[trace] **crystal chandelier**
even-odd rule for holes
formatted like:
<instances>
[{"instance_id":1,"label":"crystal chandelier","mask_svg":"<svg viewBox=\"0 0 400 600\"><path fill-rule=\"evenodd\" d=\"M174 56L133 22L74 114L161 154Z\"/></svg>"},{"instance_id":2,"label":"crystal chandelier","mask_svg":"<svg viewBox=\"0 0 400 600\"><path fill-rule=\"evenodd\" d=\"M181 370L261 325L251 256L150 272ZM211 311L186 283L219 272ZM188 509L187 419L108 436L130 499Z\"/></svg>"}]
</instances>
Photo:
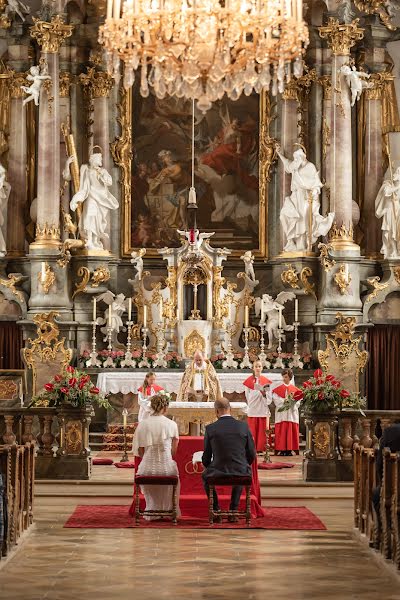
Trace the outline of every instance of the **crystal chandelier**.
<instances>
[{"instance_id":1,"label":"crystal chandelier","mask_svg":"<svg viewBox=\"0 0 400 600\"><path fill-rule=\"evenodd\" d=\"M118 75L121 60L124 64L124 84L127 88L133 85L136 71L140 71L140 94L147 98L151 86L156 96L161 99L167 95L196 100L198 108L203 112L209 109L212 102L223 97L225 93L231 100L237 100L243 92L247 95L271 88L273 94L283 91L287 81L302 74L302 58L308 43L308 28L302 17L302 0L121 0L108 0L105 24L100 27L99 40L106 50L109 69L114 76Z\"/></svg>"}]
</instances>

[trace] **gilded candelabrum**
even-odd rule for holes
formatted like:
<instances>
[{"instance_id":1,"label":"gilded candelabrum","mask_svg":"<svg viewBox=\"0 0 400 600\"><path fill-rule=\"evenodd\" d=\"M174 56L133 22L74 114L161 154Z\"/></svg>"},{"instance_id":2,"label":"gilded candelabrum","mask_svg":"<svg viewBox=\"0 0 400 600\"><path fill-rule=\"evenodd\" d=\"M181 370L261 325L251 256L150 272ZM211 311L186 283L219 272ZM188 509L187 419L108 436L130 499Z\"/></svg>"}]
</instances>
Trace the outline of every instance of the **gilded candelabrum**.
<instances>
[{"instance_id":1,"label":"gilded candelabrum","mask_svg":"<svg viewBox=\"0 0 400 600\"><path fill-rule=\"evenodd\" d=\"M154 367L167 368L167 361L165 357L166 356L165 351L165 323L163 319L156 328L157 351L156 355L156 359L153 365Z\"/></svg>"},{"instance_id":2,"label":"gilded candelabrum","mask_svg":"<svg viewBox=\"0 0 400 600\"><path fill-rule=\"evenodd\" d=\"M222 364L223 368L233 369L237 369L239 363L234 359L234 355L232 349L232 338L236 329L235 324L231 324L226 326L226 332L228 336L228 350L226 354L226 357Z\"/></svg>"},{"instance_id":3,"label":"gilded candelabrum","mask_svg":"<svg viewBox=\"0 0 400 600\"><path fill-rule=\"evenodd\" d=\"M150 363L146 355L147 351L147 337L149 329L148 328L143 326L142 329L142 335L143 339L142 348L142 358L138 365L139 368L150 368Z\"/></svg>"},{"instance_id":4,"label":"gilded candelabrum","mask_svg":"<svg viewBox=\"0 0 400 600\"><path fill-rule=\"evenodd\" d=\"M268 369L271 367L271 363L267 360L267 356L265 352L265 337L266 325L265 320L263 323L261 320L259 324L260 328L260 353L257 359L261 362L262 366Z\"/></svg>"},{"instance_id":5,"label":"gilded candelabrum","mask_svg":"<svg viewBox=\"0 0 400 600\"><path fill-rule=\"evenodd\" d=\"M248 343L249 337L250 327L245 327L243 328L245 344L244 351L244 355L240 365L240 369L251 368L252 364L249 358L249 351L248 353L249 348Z\"/></svg>"},{"instance_id":6,"label":"gilded candelabrum","mask_svg":"<svg viewBox=\"0 0 400 600\"><path fill-rule=\"evenodd\" d=\"M97 321L95 320L93 321L92 322L92 350L90 354L90 358L86 361L86 367L101 367L101 362L98 358L98 355L96 347L96 333Z\"/></svg>"},{"instance_id":7,"label":"gilded candelabrum","mask_svg":"<svg viewBox=\"0 0 400 600\"><path fill-rule=\"evenodd\" d=\"M277 329L278 337L278 348L277 346L278 357L275 364L275 368L283 368L284 366L282 359L282 344L281 346L283 334L283 329L279 328Z\"/></svg>"},{"instance_id":8,"label":"gilded candelabrum","mask_svg":"<svg viewBox=\"0 0 400 600\"><path fill-rule=\"evenodd\" d=\"M135 368L136 366L136 362L133 358L131 351L131 343L132 327L133 323L130 319L127 322L127 349L125 353L124 359L121 363L121 368L130 367Z\"/></svg>"},{"instance_id":9,"label":"gilded candelabrum","mask_svg":"<svg viewBox=\"0 0 400 600\"><path fill-rule=\"evenodd\" d=\"M115 367L115 365L112 356L112 335L113 329L110 325L107 327L108 351L108 355L106 360L103 365L104 368L111 368Z\"/></svg>"},{"instance_id":10,"label":"gilded candelabrum","mask_svg":"<svg viewBox=\"0 0 400 600\"><path fill-rule=\"evenodd\" d=\"M298 331L300 323L298 321L294 321L293 323L294 333L294 348L293 359L291 365L293 367L302 369L303 367L303 362L299 359L301 358L298 352Z\"/></svg>"}]
</instances>

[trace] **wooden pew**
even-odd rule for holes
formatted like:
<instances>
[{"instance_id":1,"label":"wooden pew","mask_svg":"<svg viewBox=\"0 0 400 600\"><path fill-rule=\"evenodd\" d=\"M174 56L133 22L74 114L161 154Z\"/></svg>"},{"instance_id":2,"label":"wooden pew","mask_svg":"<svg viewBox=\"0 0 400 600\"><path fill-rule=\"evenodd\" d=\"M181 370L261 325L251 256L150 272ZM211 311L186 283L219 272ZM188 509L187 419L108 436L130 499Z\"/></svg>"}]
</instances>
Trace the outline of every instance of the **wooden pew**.
<instances>
[{"instance_id":1,"label":"wooden pew","mask_svg":"<svg viewBox=\"0 0 400 600\"><path fill-rule=\"evenodd\" d=\"M360 464L360 523L359 528L361 532L371 539L373 534L373 520L372 497L372 491L375 484L375 451L371 448L365 448L361 447Z\"/></svg>"},{"instance_id":2,"label":"wooden pew","mask_svg":"<svg viewBox=\"0 0 400 600\"><path fill-rule=\"evenodd\" d=\"M383 474L380 495L380 513L382 526L381 551L384 557L388 559L392 557L393 540L392 539L392 499L394 492L395 473L396 461L396 454L392 454L389 448L383 448Z\"/></svg>"},{"instance_id":3,"label":"wooden pew","mask_svg":"<svg viewBox=\"0 0 400 600\"><path fill-rule=\"evenodd\" d=\"M361 520L360 516L361 512L361 452L362 448L359 444L355 444L353 450L354 472L354 526L358 529L360 528Z\"/></svg>"},{"instance_id":4,"label":"wooden pew","mask_svg":"<svg viewBox=\"0 0 400 600\"><path fill-rule=\"evenodd\" d=\"M396 567L400 570L400 452L397 452L393 470L393 490L391 508L392 540L392 560Z\"/></svg>"}]
</instances>

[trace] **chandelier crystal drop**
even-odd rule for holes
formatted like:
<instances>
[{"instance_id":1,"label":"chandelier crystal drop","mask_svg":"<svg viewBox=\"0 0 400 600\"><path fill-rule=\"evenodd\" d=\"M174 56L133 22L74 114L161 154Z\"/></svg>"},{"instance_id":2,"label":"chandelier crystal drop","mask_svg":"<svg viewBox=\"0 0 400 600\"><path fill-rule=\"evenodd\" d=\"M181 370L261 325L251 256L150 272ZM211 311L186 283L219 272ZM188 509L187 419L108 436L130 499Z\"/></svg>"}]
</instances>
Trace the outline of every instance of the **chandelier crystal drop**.
<instances>
[{"instance_id":1,"label":"chandelier crystal drop","mask_svg":"<svg viewBox=\"0 0 400 600\"><path fill-rule=\"evenodd\" d=\"M158 98L163 99L167 95L196 100L198 109L204 112L210 108L212 103L226 95L232 100L237 100L243 93L248 96L253 92L271 89L273 94L283 92L285 83L302 74L304 53L308 43L308 28L302 17L302 0L122 0L108 0L106 20L100 28L99 41L105 47L110 74L118 78L121 60L124 64L124 84L127 89L133 85L136 71L140 73L140 92L143 97L148 97L150 86Z\"/></svg>"}]
</instances>

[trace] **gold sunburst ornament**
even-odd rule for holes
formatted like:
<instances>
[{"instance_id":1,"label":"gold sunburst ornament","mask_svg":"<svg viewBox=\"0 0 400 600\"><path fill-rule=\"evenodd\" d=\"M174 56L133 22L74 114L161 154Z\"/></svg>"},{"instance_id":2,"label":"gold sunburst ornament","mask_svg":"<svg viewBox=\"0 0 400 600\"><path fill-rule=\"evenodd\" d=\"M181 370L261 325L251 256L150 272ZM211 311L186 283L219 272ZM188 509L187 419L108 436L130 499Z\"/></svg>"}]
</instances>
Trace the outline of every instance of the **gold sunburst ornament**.
<instances>
[{"instance_id":1,"label":"gold sunburst ornament","mask_svg":"<svg viewBox=\"0 0 400 600\"><path fill-rule=\"evenodd\" d=\"M211 107L211 103L227 94L230 99L237 100L243 91L246 95L272 87L272 94L283 91L285 83L302 74L302 58L309 41L308 28L303 19L303 0L271 0L260 2L253 0L121 0L108 0L105 24L100 27L99 42L106 48L110 74L118 78L120 62L124 63L124 82L126 87L132 86L136 71L140 72L140 94L147 98L150 86L159 99L168 95L196 100L199 110L205 112Z\"/></svg>"}]
</instances>

